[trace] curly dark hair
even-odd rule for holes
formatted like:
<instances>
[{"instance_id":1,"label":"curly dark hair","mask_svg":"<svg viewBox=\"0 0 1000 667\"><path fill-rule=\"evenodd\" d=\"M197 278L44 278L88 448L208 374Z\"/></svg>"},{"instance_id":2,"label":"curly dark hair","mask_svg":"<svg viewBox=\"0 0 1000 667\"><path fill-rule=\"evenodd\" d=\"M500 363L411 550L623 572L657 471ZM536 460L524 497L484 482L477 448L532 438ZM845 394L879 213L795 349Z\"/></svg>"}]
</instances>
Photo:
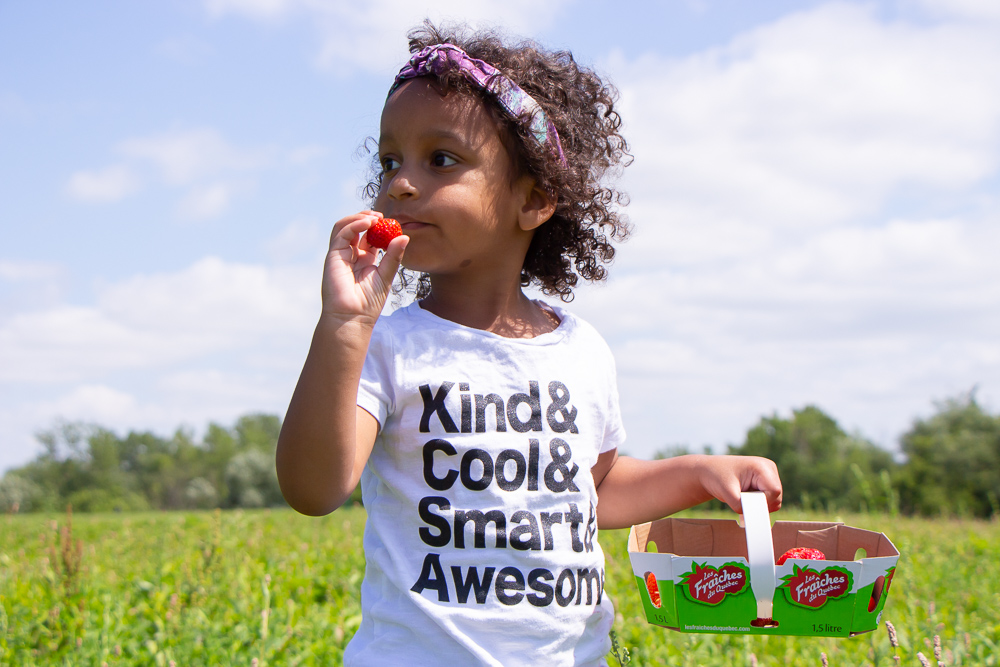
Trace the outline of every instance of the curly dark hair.
<instances>
[{"instance_id":1,"label":"curly dark hair","mask_svg":"<svg viewBox=\"0 0 1000 667\"><path fill-rule=\"evenodd\" d=\"M439 28L428 21L408 33L411 54L434 44L453 43L470 56L492 64L536 100L557 130L566 161L564 166L550 146L537 143L526 124L512 119L491 94L470 84L457 72L446 72L437 82L442 91L454 91L480 98L500 129L501 138L512 160L517 175L528 174L557 201L554 215L536 230L522 267L521 285L537 285L544 294L555 295L568 302L573 298L572 289L579 280L603 281L616 250L610 241L627 239L631 226L619 207L627 204L627 194L604 182L610 176L617 176L633 159L620 129L623 122L614 106L619 92L590 69L580 66L569 51L548 51L530 39L509 43L503 34L495 30L470 31L462 25ZM377 153L373 156L369 181L362 192L374 202L383 180ZM422 298L430 292L429 276L423 275L416 280L416 298ZM412 285L413 276L401 270L401 291Z\"/></svg>"}]
</instances>

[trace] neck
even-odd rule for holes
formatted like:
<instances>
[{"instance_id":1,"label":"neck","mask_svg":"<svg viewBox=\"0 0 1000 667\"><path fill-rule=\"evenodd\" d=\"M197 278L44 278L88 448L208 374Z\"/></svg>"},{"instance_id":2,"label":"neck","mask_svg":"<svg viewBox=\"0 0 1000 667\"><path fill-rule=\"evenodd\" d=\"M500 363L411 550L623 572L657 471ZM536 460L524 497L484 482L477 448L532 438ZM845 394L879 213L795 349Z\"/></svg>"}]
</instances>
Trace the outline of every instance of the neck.
<instances>
[{"instance_id":1,"label":"neck","mask_svg":"<svg viewBox=\"0 0 1000 667\"><path fill-rule=\"evenodd\" d=\"M504 288L482 289L455 281L436 279L432 276L431 294L420 302L421 307L442 318L472 328L488 331L507 338L531 338L554 330L559 324L558 319L550 311L544 310L524 294L519 283L508 285Z\"/></svg>"}]
</instances>

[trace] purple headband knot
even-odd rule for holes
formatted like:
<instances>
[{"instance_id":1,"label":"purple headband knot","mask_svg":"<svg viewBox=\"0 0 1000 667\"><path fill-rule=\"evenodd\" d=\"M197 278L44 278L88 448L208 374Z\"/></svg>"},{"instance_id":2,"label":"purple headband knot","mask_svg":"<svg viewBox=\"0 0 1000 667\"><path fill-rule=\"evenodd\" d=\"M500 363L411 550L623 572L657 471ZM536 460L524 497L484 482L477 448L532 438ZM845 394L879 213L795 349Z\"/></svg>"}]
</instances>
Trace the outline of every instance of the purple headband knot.
<instances>
[{"instance_id":1,"label":"purple headband knot","mask_svg":"<svg viewBox=\"0 0 1000 667\"><path fill-rule=\"evenodd\" d=\"M540 145L549 145L557 154L562 165L567 165L557 130L537 101L499 70L485 61L473 58L454 44L443 43L426 47L412 56L399 72L387 96L391 96L406 80L422 76L440 76L446 72L456 70L468 81L477 87L490 93L497 99L503 109L513 120L525 124L531 134Z\"/></svg>"}]
</instances>

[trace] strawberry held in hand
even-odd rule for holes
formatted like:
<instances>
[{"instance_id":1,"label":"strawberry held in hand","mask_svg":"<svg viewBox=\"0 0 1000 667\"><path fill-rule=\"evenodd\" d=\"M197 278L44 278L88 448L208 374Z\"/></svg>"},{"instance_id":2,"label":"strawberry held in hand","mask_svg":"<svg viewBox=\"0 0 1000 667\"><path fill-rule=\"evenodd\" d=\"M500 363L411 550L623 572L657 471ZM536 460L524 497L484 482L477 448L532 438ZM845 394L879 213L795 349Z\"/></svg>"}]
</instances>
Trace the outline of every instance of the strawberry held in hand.
<instances>
[{"instance_id":1,"label":"strawberry held in hand","mask_svg":"<svg viewBox=\"0 0 1000 667\"><path fill-rule=\"evenodd\" d=\"M825 560L825 555L817 549L800 547L790 549L780 556L777 561L777 565L782 565L788 559L800 559Z\"/></svg>"},{"instance_id":2,"label":"strawberry held in hand","mask_svg":"<svg viewBox=\"0 0 1000 667\"><path fill-rule=\"evenodd\" d=\"M391 241L402 234L401 226L395 219L387 218L378 218L368 230L366 234L366 238L371 246L385 250Z\"/></svg>"}]
</instances>

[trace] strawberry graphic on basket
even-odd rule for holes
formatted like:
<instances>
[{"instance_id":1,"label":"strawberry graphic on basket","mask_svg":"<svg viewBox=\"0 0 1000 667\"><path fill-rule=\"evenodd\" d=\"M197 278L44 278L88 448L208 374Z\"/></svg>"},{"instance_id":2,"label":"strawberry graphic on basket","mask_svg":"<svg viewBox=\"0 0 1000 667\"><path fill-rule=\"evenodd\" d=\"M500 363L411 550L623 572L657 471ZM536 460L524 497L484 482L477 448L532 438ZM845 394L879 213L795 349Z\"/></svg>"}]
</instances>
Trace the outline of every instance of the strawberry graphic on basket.
<instances>
[{"instance_id":1,"label":"strawberry graphic on basket","mask_svg":"<svg viewBox=\"0 0 1000 667\"><path fill-rule=\"evenodd\" d=\"M794 564L793 573L783 577L781 586L784 590L789 601L794 604L815 609L823 606L827 600L839 598L849 593L853 586L853 577L850 571L842 567L832 566L819 571Z\"/></svg>"},{"instance_id":2,"label":"strawberry graphic on basket","mask_svg":"<svg viewBox=\"0 0 1000 667\"><path fill-rule=\"evenodd\" d=\"M716 605L722 602L726 595L733 595L741 593L746 590L749 578L745 567L737 563L728 563L719 568L712 567L706 564L693 563L692 571L683 575L681 583L685 585L684 591L691 600L710 605Z\"/></svg>"}]
</instances>

